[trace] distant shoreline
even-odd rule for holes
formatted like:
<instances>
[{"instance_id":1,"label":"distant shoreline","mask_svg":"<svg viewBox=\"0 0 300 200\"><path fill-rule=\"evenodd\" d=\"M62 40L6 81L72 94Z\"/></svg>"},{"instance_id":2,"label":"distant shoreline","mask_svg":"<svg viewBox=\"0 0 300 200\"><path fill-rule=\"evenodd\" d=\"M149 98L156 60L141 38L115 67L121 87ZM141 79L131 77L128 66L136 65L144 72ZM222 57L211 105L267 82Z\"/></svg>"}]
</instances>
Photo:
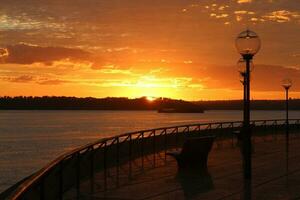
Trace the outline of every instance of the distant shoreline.
<instances>
[{"instance_id":1,"label":"distant shoreline","mask_svg":"<svg viewBox=\"0 0 300 200\"><path fill-rule=\"evenodd\" d=\"M207 109L203 111L205 112L159 112L156 110L149 110L143 109L137 110L131 109L133 110L125 109L80 109L82 108L74 109L60 109L34 108L26 108L22 109L16 108L0 108L0 111L134 111L150 111L160 113L167 113L165 114L171 113L169 114L176 113L200 113L198 114L204 113L207 111L243 111L243 109ZM285 109L257 109L256 110L255 108L250 110L254 111L285 111ZM300 109L288 109L291 111L300 111Z\"/></svg>"},{"instance_id":2,"label":"distant shoreline","mask_svg":"<svg viewBox=\"0 0 300 200\"><path fill-rule=\"evenodd\" d=\"M124 111L145 111L150 110L154 111L165 110L193 111L222 110L243 110L243 100L227 100L205 101L188 101L164 98L157 98L150 100L146 97L143 97L134 99L130 99L122 97L118 98L113 97L101 98L96 98L58 97L50 97L47 96L43 97L0 97L0 110L91 110ZM285 100L251 100L251 110L285 110ZM300 99L289 99L289 110L300 110ZM186 113L192 113L191 111Z\"/></svg>"}]
</instances>

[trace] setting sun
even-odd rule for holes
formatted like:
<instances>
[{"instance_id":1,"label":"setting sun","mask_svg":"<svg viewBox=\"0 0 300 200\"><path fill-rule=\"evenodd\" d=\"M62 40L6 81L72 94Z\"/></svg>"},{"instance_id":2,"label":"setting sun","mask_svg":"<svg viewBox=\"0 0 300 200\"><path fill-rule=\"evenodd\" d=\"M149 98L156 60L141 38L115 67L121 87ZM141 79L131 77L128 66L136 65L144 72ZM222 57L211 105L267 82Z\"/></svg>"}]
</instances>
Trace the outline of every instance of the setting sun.
<instances>
[{"instance_id":1,"label":"setting sun","mask_svg":"<svg viewBox=\"0 0 300 200\"><path fill-rule=\"evenodd\" d=\"M151 96L147 96L146 99L150 102L154 101L156 98Z\"/></svg>"}]
</instances>

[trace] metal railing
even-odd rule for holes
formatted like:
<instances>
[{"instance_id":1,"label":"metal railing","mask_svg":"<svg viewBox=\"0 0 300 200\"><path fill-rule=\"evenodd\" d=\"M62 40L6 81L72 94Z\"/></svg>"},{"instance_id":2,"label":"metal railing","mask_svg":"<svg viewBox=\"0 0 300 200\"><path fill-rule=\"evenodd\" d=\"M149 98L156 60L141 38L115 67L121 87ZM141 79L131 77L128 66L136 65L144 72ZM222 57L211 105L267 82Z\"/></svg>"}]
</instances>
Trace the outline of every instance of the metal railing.
<instances>
[{"instance_id":1,"label":"metal railing","mask_svg":"<svg viewBox=\"0 0 300 200\"><path fill-rule=\"evenodd\" d=\"M94 182L95 174L100 171L103 172L103 188L107 189L107 169L115 167L118 175L120 165L137 158L141 158L143 164L145 156L155 153L169 150L170 149L179 147L183 144L185 136L203 134L213 134L220 138L227 137L235 137L230 133L235 130L239 130L242 126L242 121L235 121L233 122L219 122L195 124L184 125L144 130L118 135L113 137L105 138L78 148L66 153L62 155L40 170L18 187L10 198L15 200L22 199L63 199L65 194L71 189L75 194L75 198L80 198L81 182L90 181L90 186L91 194L94 190ZM286 121L283 119L277 119L273 120L257 120L251 121L254 129L284 128ZM300 128L300 119L289 119L289 127ZM129 169L131 169L131 162L129 162Z\"/></svg>"}]
</instances>

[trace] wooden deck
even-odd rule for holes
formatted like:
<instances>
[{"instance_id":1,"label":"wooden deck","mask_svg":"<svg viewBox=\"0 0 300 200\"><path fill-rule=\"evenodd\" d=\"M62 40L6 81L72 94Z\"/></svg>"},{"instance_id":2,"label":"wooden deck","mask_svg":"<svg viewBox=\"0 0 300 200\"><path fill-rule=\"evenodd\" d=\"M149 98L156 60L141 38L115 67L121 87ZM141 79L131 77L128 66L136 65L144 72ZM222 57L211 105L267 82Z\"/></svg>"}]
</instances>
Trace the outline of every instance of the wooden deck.
<instances>
[{"instance_id":1,"label":"wooden deck","mask_svg":"<svg viewBox=\"0 0 300 200\"><path fill-rule=\"evenodd\" d=\"M144 160L138 159L119 168L120 169L113 168L106 172L108 177L107 183L103 183L103 173L95 175L93 193L90 192L89 181L82 184L81 199L187 199L291 199L300 199L300 144L300 137L295 135L290 138L290 149L288 157L288 167L287 160L284 137L276 138L272 136L260 138L255 138L253 145L255 147L253 157L253 178L251 183L243 181L241 158L239 148L231 146L231 142L227 141L220 143L215 143L214 147L210 154L208 164L209 174L200 174L196 171L190 171L183 173L178 173L176 161L169 157L165 157L164 153L147 156ZM106 189L102 186L106 184ZM144 164L141 168L142 161Z\"/></svg>"}]
</instances>

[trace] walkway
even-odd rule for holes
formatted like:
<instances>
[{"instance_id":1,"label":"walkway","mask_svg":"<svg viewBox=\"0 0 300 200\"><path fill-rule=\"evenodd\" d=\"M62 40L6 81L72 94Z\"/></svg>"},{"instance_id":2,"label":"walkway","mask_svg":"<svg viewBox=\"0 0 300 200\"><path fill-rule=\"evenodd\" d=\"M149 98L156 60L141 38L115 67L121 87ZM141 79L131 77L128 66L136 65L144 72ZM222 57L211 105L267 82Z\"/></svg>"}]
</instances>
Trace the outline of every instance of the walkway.
<instances>
[{"instance_id":1,"label":"walkway","mask_svg":"<svg viewBox=\"0 0 300 200\"><path fill-rule=\"evenodd\" d=\"M176 163L170 156L165 159L164 153L149 156L143 160L138 159L119 168L110 169L107 173L108 178L106 183L103 182L104 173L97 174L94 183L94 193L90 195L90 182L88 181L82 184L81 199L168 199L271 199L300 199L300 146L298 145L300 138L293 136L291 137L289 158L287 167L285 148L285 142L284 137L277 137L270 136L261 138L255 138L253 158L253 178L252 183L244 183L242 176L242 166L239 148L232 148L231 141L227 141L220 143L216 143L210 155L208 164L209 168L209 174L203 175L196 172L178 173ZM107 189L104 190L105 184ZM142 168L142 162L144 167Z\"/></svg>"}]
</instances>

